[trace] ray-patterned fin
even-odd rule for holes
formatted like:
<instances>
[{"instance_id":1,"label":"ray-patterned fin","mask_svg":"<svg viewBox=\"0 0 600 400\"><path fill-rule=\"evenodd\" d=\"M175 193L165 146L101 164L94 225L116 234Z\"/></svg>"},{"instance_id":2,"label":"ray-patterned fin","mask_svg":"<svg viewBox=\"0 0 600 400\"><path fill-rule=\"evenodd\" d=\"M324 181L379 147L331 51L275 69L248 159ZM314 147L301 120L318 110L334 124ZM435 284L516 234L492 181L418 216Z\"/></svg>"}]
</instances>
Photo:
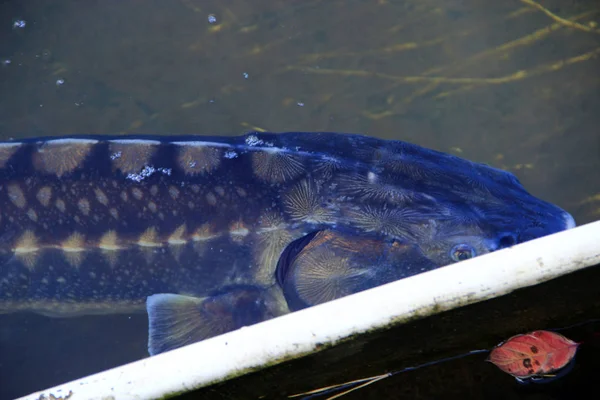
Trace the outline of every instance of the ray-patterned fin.
<instances>
[{"instance_id":1,"label":"ray-patterned fin","mask_svg":"<svg viewBox=\"0 0 600 400\"><path fill-rule=\"evenodd\" d=\"M256 266L254 278L257 283L267 286L274 284L274 273L279 259L282 252L292 239L292 233L281 216L274 212L268 212L260 218L260 223L259 228L256 233L257 242L253 249L253 254Z\"/></svg>"},{"instance_id":2,"label":"ray-patterned fin","mask_svg":"<svg viewBox=\"0 0 600 400\"><path fill-rule=\"evenodd\" d=\"M211 241L219 236L214 227L209 223L204 223L193 232L190 237L192 241L194 252L195 250L200 257L205 252Z\"/></svg>"},{"instance_id":3,"label":"ray-patterned fin","mask_svg":"<svg viewBox=\"0 0 600 400\"><path fill-rule=\"evenodd\" d=\"M392 236L413 240L418 240L424 237L431 237L432 231L436 228L435 217L439 217L439 213L435 214L434 210L424 207L422 209L410 208L392 208L385 206L372 206L368 205L364 207L347 210L345 217L348 219L349 223L368 232L377 232Z\"/></svg>"},{"instance_id":4,"label":"ray-patterned fin","mask_svg":"<svg viewBox=\"0 0 600 400\"><path fill-rule=\"evenodd\" d=\"M301 221L311 223L329 223L335 221L333 211L323 206L324 201L319 192L319 188L317 184L311 180L305 179L297 184L285 194L283 201L286 210L292 218L297 221Z\"/></svg>"},{"instance_id":5,"label":"ray-patterned fin","mask_svg":"<svg viewBox=\"0 0 600 400\"><path fill-rule=\"evenodd\" d=\"M179 260L185 245L188 243L185 237L186 231L186 225L182 224L171 234L167 240L171 253L175 259L175 260Z\"/></svg>"},{"instance_id":6,"label":"ray-patterned fin","mask_svg":"<svg viewBox=\"0 0 600 400\"><path fill-rule=\"evenodd\" d=\"M4 168L7 162L22 145L21 143L12 143L8 142L10 143L4 143L0 144L0 168Z\"/></svg>"},{"instance_id":7,"label":"ray-patterned fin","mask_svg":"<svg viewBox=\"0 0 600 400\"><path fill-rule=\"evenodd\" d=\"M69 264L76 268L80 266L84 259L86 255L85 237L81 233L75 232L70 236L63 242L59 246Z\"/></svg>"},{"instance_id":8,"label":"ray-patterned fin","mask_svg":"<svg viewBox=\"0 0 600 400\"><path fill-rule=\"evenodd\" d=\"M354 197L369 201L386 202L392 204L400 204L404 201L410 199L411 192L397 185L389 183L375 172L370 171L367 173L361 173L343 174L339 176L337 182L341 193Z\"/></svg>"},{"instance_id":9,"label":"ray-patterned fin","mask_svg":"<svg viewBox=\"0 0 600 400\"><path fill-rule=\"evenodd\" d=\"M121 248L118 244L118 237L116 231L110 230L101 236L100 240L97 245L103 255L111 267L115 267L119 255L119 251Z\"/></svg>"},{"instance_id":10,"label":"ray-patterned fin","mask_svg":"<svg viewBox=\"0 0 600 400\"><path fill-rule=\"evenodd\" d=\"M72 172L80 167L92 149L94 144L98 142L97 140L81 139L58 139L41 143L34 154L34 164L39 171L50 174L54 174L59 178L65 174Z\"/></svg>"},{"instance_id":11,"label":"ray-patterned fin","mask_svg":"<svg viewBox=\"0 0 600 400\"><path fill-rule=\"evenodd\" d=\"M243 242L244 239L250 232L242 220L239 220L232 223L229 227L229 233L231 240L239 244Z\"/></svg>"},{"instance_id":12,"label":"ray-patterned fin","mask_svg":"<svg viewBox=\"0 0 600 400\"><path fill-rule=\"evenodd\" d=\"M136 243L141 251L143 253L147 263L151 262L157 254L158 248L162 247L163 244L158 236L157 231L155 227L150 227L143 232L139 237L137 243Z\"/></svg>"},{"instance_id":13,"label":"ray-patterned fin","mask_svg":"<svg viewBox=\"0 0 600 400\"><path fill-rule=\"evenodd\" d=\"M277 270L277 279L282 288L290 310L297 310L326 302L416 274L439 267L422 254L418 247L394 240L382 240L376 237L365 237L342 233L331 230L323 230L299 239L288 246L282 255Z\"/></svg>"},{"instance_id":14,"label":"ray-patterned fin","mask_svg":"<svg viewBox=\"0 0 600 400\"><path fill-rule=\"evenodd\" d=\"M252 153L252 165L255 175L262 180L271 183L282 183L293 179L297 177L303 172L305 168L300 158L281 149L268 149L270 150L257 151Z\"/></svg>"},{"instance_id":15,"label":"ray-patterned fin","mask_svg":"<svg viewBox=\"0 0 600 400\"><path fill-rule=\"evenodd\" d=\"M178 150L177 161L181 169L188 175L193 175L209 173L218 168L221 162L223 150L221 148L208 146L202 143L192 142L175 142L174 144L179 146Z\"/></svg>"},{"instance_id":16,"label":"ray-patterned fin","mask_svg":"<svg viewBox=\"0 0 600 400\"><path fill-rule=\"evenodd\" d=\"M152 140L122 139L124 140L114 140L110 142L109 147L110 156L113 165L113 169L118 170L125 174L134 174L138 173L149 164L152 158L158 149L160 142Z\"/></svg>"},{"instance_id":17,"label":"ray-patterned fin","mask_svg":"<svg viewBox=\"0 0 600 400\"><path fill-rule=\"evenodd\" d=\"M40 246L37 238L33 231L26 230L16 242L13 250L16 256L27 268L31 270L35 267L39 254Z\"/></svg>"},{"instance_id":18,"label":"ray-patterned fin","mask_svg":"<svg viewBox=\"0 0 600 400\"><path fill-rule=\"evenodd\" d=\"M149 320L149 328L148 351L150 355L154 355L177 348L202 340L208 336L205 330L211 331L206 326L201 309L202 303L204 299L195 297L172 294L156 294L148 297L146 303Z\"/></svg>"},{"instance_id":19,"label":"ray-patterned fin","mask_svg":"<svg viewBox=\"0 0 600 400\"><path fill-rule=\"evenodd\" d=\"M323 179L329 179L333 177L335 173L342 169L343 164L342 160L339 159L332 156L327 156L323 156L312 161L312 168L315 174Z\"/></svg>"},{"instance_id":20,"label":"ray-patterned fin","mask_svg":"<svg viewBox=\"0 0 600 400\"><path fill-rule=\"evenodd\" d=\"M265 291L256 287L246 286L237 286L226 289L206 298L199 298L175 294L155 294L147 298L147 309L149 321L149 329L148 350L150 355L155 355L256 323L274 317L270 303L265 296Z\"/></svg>"}]
</instances>

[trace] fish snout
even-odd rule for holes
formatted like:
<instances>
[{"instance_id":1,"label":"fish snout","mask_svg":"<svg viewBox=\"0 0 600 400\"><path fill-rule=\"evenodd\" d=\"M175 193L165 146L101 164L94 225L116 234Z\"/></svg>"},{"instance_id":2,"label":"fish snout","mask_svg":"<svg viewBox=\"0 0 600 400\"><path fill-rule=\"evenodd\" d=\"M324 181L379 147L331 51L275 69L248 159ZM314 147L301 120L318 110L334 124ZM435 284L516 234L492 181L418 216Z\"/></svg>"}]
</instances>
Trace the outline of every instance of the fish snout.
<instances>
[{"instance_id":1,"label":"fish snout","mask_svg":"<svg viewBox=\"0 0 600 400\"><path fill-rule=\"evenodd\" d=\"M576 223L572 215L565 211L561 211L560 215L554 220L542 226L537 226L529 228L520 233L518 237L518 243L522 243L531 240L566 230L576 227Z\"/></svg>"}]
</instances>

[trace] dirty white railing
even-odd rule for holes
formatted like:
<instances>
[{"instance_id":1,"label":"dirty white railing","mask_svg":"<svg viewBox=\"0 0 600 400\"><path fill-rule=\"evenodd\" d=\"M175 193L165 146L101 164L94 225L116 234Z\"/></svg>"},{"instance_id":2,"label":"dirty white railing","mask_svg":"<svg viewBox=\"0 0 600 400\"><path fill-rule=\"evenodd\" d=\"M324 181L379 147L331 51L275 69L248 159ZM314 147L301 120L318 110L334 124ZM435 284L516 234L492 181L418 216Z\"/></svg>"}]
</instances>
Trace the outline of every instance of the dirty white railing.
<instances>
[{"instance_id":1,"label":"dirty white railing","mask_svg":"<svg viewBox=\"0 0 600 400\"><path fill-rule=\"evenodd\" d=\"M599 221L500 251L412 277L219 336L179 349L93 375L24 397L28 399L53 398L66 398L70 400L111 398L116 400L161 398L228 379L279 362L311 353L319 346L331 344L355 334L399 323L416 315L423 316L503 295L520 288L540 283L600 263L600 221Z\"/></svg>"}]
</instances>

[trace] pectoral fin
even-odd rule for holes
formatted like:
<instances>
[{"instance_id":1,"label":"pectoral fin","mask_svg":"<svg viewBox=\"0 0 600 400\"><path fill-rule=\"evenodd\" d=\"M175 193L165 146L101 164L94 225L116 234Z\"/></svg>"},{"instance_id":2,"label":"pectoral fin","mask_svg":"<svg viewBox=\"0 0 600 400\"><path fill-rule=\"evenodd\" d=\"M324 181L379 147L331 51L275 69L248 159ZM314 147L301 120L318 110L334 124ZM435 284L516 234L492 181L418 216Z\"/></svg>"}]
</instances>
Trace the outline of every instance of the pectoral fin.
<instances>
[{"instance_id":1,"label":"pectoral fin","mask_svg":"<svg viewBox=\"0 0 600 400\"><path fill-rule=\"evenodd\" d=\"M146 302L149 321L149 331L148 350L150 355L155 355L256 323L269 319L281 313L281 306L263 289L250 286L235 286L220 291L208 297L200 298L175 294L156 294L148 297Z\"/></svg>"},{"instance_id":2,"label":"pectoral fin","mask_svg":"<svg viewBox=\"0 0 600 400\"><path fill-rule=\"evenodd\" d=\"M201 340L207 335L207 328L202 313L201 307L203 299L192 297L173 294L157 294L147 297L147 309L149 320L149 329L148 350L150 355L154 355Z\"/></svg>"},{"instance_id":3,"label":"pectoral fin","mask_svg":"<svg viewBox=\"0 0 600 400\"><path fill-rule=\"evenodd\" d=\"M284 252L277 267L277 280L282 289L290 310L294 311L339 298L432 269L438 267L422 253L418 246L388 238L363 236L329 230L324 230L293 242Z\"/></svg>"}]
</instances>

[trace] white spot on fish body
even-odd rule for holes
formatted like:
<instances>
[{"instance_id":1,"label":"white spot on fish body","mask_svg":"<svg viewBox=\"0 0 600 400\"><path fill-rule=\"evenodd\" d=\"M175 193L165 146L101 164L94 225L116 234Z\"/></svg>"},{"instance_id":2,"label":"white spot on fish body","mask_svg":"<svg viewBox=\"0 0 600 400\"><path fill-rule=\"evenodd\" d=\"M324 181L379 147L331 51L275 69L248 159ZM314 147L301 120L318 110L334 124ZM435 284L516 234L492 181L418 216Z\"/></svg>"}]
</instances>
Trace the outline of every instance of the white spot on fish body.
<instances>
[{"instance_id":1,"label":"white spot on fish body","mask_svg":"<svg viewBox=\"0 0 600 400\"><path fill-rule=\"evenodd\" d=\"M219 186L216 186L214 189L217 194L222 197L225 195L225 191L223 187Z\"/></svg>"},{"instance_id":2,"label":"white spot on fish body","mask_svg":"<svg viewBox=\"0 0 600 400\"><path fill-rule=\"evenodd\" d=\"M367 175L368 182L372 184L375 184L377 181L377 176L374 172L370 171L369 171Z\"/></svg>"},{"instance_id":3,"label":"white spot on fish body","mask_svg":"<svg viewBox=\"0 0 600 400\"><path fill-rule=\"evenodd\" d=\"M59 211L64 212L65 212L66 208L66 206L65 202L61 199L57 199L55 203L56 206Z\"/></svg>"},{"instance_id":4,"label":"white spot on fish body","mask_svg":"<svg viewBox=\"0 0 600 400\"><path fill-rule=\"evenodd\" d=\"M178 198L180 193L179 189L178 189L174 186L170 186L169 189L169 193L172 199L174 199L174 200Z\"/></svg>"},{"instance_id":5,"label":"white spot on fish body","mask_svg":"<svg viewBox=\"0 0 600 400\"><path fill-rule=\"evenodd\" d=\"M45 186L38 190L37 194L36 195L37 200L44 206L46 207L49 205L52 195L52 188L48 186Z\"/></svg>"},{"instance_id":6,"label":"white spot on fish body","mask_svg":"<svg viewBox=\"0 0 600 400\"><path fill-rule=\"evenodd\" d=\"M21 188L18 184L11 184L7 186L7 190L8 196L11 202L17 207L23 209L27 204L27 202L24 194Z\"/></svg>"},{"instance_id":7,"label":"white spot on fish body","mask_svg":"<svg viewBox=\"0 0 600 400\"><path fill-rule=\"evenodd\" d=\"M251 147L258 146L264 144L264 141L259 139L256 135L249 135L245 140L246 145L250 146Z\"/></svg>"},{"instance_id":8,"label":"white spot on fish body","mask_svg":"<svg viewBox=\"0 0 600 400\"><path fill-rule=\"evenodd\" d=\"M87 216L90 212L90 205L89 201L85 198L83 198L78 201L78 207L81 213Z\"/></svg>"},{"instance_id":9,"label":"white spot on fish body","mask_svg":"<svg viewBox=\"0 0 600 400\"><path fill-rule=\"evenodd\" d=\"M38 218L37 214L32 208L28 209L27 214L30 219L35 222Z\"/></svg>"},{"instance_id":10,"label":"white spot on fish body","mask_svg":"<svg viewBox=\"0 0 600 400\"><path fill-rule=\"evenodd\" d=\"M214 206L217 204L217 200L215 195L211 192L210 192L205 195L206 199L209 205Z\"/></svg>"},{"instance_id":11,"label":"white spot on fish body","mask_svg":"<svg viewBox=\"0 0 600 400\"><path fill-rule=\"evenodd\" d=\"M125 178L139 183L140 182L146 178L151 176L156 170L154 167L150 166L145 166L140 173L129 173Z\"/></svg>"},{"instance_id":12,"label":"white spot on fish body","mask_svg":"<svg viewBox=\"0 0 600 400\"><path fill-rule=\"evenodd\" d=\"M95 188L94 191L96 198L97 201L101 204L105 206L108 205L109 200L105 193L99 188Z\"/></svg>"},{"instance_id":13,"label":"white spot on fish body","mask_svg":"<svg viewBox=\"0 0 600 400\"><path fill-rule=\"evenodd\" d=\"M143 193L140 189L136 187L137 188L132 188L132 193L133 197L137 199L137 200L141 200L143 197Z\"/></svg>"}]
</instances>

